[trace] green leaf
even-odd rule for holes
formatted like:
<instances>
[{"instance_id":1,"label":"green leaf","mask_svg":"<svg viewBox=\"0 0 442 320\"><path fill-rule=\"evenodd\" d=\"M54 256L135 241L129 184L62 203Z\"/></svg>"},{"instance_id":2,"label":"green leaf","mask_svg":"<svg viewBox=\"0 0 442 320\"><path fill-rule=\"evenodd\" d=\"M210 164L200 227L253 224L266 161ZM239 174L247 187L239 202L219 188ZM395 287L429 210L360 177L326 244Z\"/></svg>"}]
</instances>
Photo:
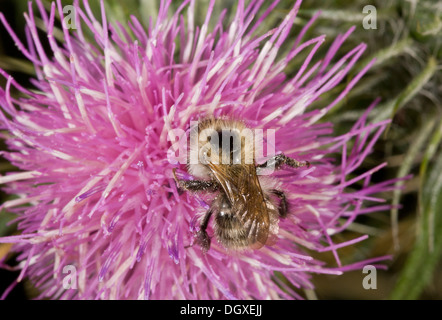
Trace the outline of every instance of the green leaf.
<instances>
[{"instance_id":1,"label":"green leaf","mask_svg":"<svg viewBox=\"0 0 442 320\"><path fill-rule=\"evenodd\" d=\"M389 118L393 118L396 113L414 97L433 76L437 70L437 62L434 57L430 57L427 64L423 70L415 77L407 87L395 98L381 105L377 108L378 112L372 121L375 123Z\"/></svg>"},{"instance_id":2,"label":"green leaf","mask_svg":"<svg viewBox=\"0 0 442 320\"><path fill-rule=\"evenodd\" d=\"M422 292L432 279L436 267L439 261L442 251L442 234L439 232L435 233L434 230L442 230L442 215L439 208L442 208L442 174L442 149L439 150L435 163L430 170L427 170L429 161L432 157L436 146L440 144L442 133L442 123L439 130L434 134L426 151L420 173L426 173L420 192L421 192L421 213L418 220L417 228L418 233L416 241L403 269L400 274L396 285L391 295L391 299L415 299L419 297Z\"/></svg>"},{"instance_id":3,"label":"green leaf","mask_svg":"<svg viewBox=\"0 0 442 320\"><path fill-rule=\"evenodd\" d=\"M412 44L412 40L410 38L406 38L386 48L381 49L360 61L353 67L348 77L348 80L352 78L364 67L374 59L376 60L370 69L372 71L385 63L409 50ZM383 73L379 73L373 76L365 75L349 93L345 99L343 99L334 106L326 116L325 119L330 119L334 122L342 120L346 120L346 117L342 117L342 113L341 111L342 107L346 105L350 99L361 96L365 93L370 91L373 86L383 79L386 75ZM341 92L347 83L345 83L337 86L329 92L335 94ZM353 115L355 120L362 115L363 111L354 111L357 113ZM337 118L333 116L338 115Z\"/></svg>"},{"instance_id":4,"label":"green leaf","mask_svg":"<svg viewBox=\"0 0 442 320\"><path fill-rule=\"evenodd\" d=\"M329 20L334 21L360 23L367 15L359 11L340 9L335 10L333 9L320 9L321 13L319 17L321 19ZM303 16L310 17L314 16L319 10L315 9L301 9L299 10L299 14ZM381 12L377 11L377 19L382 20L388 18L388 14L385 12Z\"/></svg>"},{"instance_id":5,"label":"green leaf","mask_svg":"<svg viewBox=\"0 0 442 320\"><path fill-rule=\"evenodd\" d=\"M398 172L397 177L399 178L404 177L410 173L415 159L419 157L419 156L434 128L436 122L434 118L429 118L429 120L423 124L416 134L415 138L408 149L400 166ZM393 239L395 250L399 250L398 235L398 209L394 207L391 211L391 223L392 227ZM397 208L403 191L399 188L404 185L404 181L399 181L395 184L397 189L394 190L393 194L392 205Z\"/></svg>"},{"instance_id":6,"label":"green leaf","mask_svg":"<svg viewBox=\"0 0 442 320\"><path fill-rule=\"evenodd\" d=\"M374 59L376 59L371 69L372 70L381 65L382 65L389 60L405 53L411 49L413 41L409 38L405 38L387 47L381 49L360 61L356 65L355 70L359 70L370 62Z\"/></svg>"},{"instance_id":7,"label":"green leaf","mask_svg":"<svg viewBox=\"0 0 442 320\"><path fill-rule=\"evenodd\" d=\"M4 70L11 71L17 71L32 75L36 74L34 73L34 67L32 63L26 60L0 55L0 68Z\"/></svg>"},{"instance_id":8,"label":"green leaf","mask_svg":"<svg viewBox=\"0 0 442 320\"><path fill-rule=\"evenodd\" d=\"M17 216L15 214L2 210L0 213L0 237L7 236L11 234L16 228L15 224L9 225L10 221L11 221Z\"/></svg>"}]
</instances>

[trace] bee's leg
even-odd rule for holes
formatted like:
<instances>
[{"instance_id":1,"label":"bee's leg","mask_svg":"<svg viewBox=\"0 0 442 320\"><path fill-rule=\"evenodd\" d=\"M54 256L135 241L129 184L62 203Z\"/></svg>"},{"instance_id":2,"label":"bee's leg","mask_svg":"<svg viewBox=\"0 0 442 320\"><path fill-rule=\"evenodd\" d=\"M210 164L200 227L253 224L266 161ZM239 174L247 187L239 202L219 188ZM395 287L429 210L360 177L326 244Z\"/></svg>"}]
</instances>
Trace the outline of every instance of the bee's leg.
<instances>
[{"instance_id":1,"label":"bee's leg","mask_svg":"<svg viewBox=\"0 0 442 320\"><path fill-rule=\"evenodd\" d=\"M280 198L280 203L278 209L279 211L279 215L283 218L285 218L287 216L288 212L288 203L284 192L279 190L273 189L272 192L274 194L279 198Z\"/></svg>"},{"instance_id":2,"label":"bee's leg","mask_svg":"<svg viewBox=\"0 0 442 320\"><path fill-rule=\"evenodd\" d=\"M177 182L180 188L185 190L192 191L203 191L214 192L218 190L218 186L215 182L211 181L193 180L178 180Z\"/></svg>"},{"instance_id":3,"label":"bee's leg","mask_svg":"<svg viewBox=\"0 0 442 320\"><path fill-rule=\"evenodd\" d=\"M190 191L203 191L214 192L218 190L218 184L213 181L193 180L180 180L176 177L175 168L173 170L174 179L179 187L182 189Z\"/></svg>"},{"instance_id":4,"label":"bee's leg","mask_svg":"<svg viewBox=\"0 0 442 320\"><path fill-rule=\"evenodd\" d=\"M208 223L213 212L212 209L209 209L204 216L200 226L200 230L198 231L196 236L197 238L197 243L201 246L204 253L206 253L210 248L211 240L206 231L207 227L208 227Z\"/></svg>"},{"instance_id":5,"label":"bee's leg","mask_svg":"<svg viewBox=\"0 0 442 320\"><path fill-rule=\"evenodd\" d=\"M303 161L301 162L286 156L283 154L278 154L264 163L260 165L258 165L258 168L263 169L269 167L273 167L276 169L278 169L284 164L294 168L302 167L306 166L309 167L311 162L307 161Z\"/></svg>"}]
</instances>

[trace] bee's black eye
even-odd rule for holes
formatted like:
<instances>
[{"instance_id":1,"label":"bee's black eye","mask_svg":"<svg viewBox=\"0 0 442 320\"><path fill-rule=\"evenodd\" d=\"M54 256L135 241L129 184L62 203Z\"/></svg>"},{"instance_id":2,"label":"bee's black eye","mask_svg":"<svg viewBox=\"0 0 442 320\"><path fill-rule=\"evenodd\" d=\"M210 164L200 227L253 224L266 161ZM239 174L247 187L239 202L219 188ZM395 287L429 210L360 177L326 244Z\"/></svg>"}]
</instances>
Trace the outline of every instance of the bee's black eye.
<instances>
[{"instance_id":1,"label":"bee's black eye","mask_svg":"<svg viewBox=\"0 0 442 320\"><path fill-rule=\"evenodd\" d=\"M218 136L218 140L219 148L221 149L223 146L223 132L221 131L217 131Z\"/></svg>"},{"instance_id":2,"label":"bee's black eye","mask_svg":"<svg viewBox=\"0 0 442 320\"><path fill-rule=\"evenodd\" d=\"M223 131L217 131L216 133L218 137L218 148L222 150L224 146L223 145L223 137L230 140L229 142L230 148L230 152L232 152L234 147L234 136L230 133L228 131L223 133ZM207 138L210 143L212 141L211 136L208 136Z\"/></svg>"},{"instance_id":3,"label":"bee's black eye","mask_svg":"<svg viewBox=\"0 0 442 320\"><path fill-rule=\"evenodd\" d=\"M217 131L218 137L219 148L225 148L228 144L230 152L233 152L234 148L234 139L236 138L236 134L228 131L225 131L224 133L221 131ZM228 139L229 143L226 143L226 145L223 145L223 138L227 140Z\"/></svg>"},{"instance_id":4,"label":"bee's black eye","mask_svg":"<svg viewBox=\"0 0 442 320\"><path fill-rule=\"evenodd\" d=\"M216 150L215 153L219 153L223 160L224 161L230 161L222 164L236 164L241 163L241 149L243 138L237 130L225 129L219 129L221 130L212 131L210 135L207 135L207 142L209 142L211 146L211 149ZM210 154L207 155L210 156Z\"/></svg>"}]
</instances>

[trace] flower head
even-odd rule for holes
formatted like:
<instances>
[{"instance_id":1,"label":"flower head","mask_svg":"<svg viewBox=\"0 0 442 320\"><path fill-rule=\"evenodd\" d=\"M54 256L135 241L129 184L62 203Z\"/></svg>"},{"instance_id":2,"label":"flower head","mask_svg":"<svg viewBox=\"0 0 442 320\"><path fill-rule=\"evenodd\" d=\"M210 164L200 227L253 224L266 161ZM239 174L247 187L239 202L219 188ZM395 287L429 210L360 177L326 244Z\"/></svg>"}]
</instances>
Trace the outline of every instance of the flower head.
<instances>
[{"instance_id":1,"label":"flower head","mask_svg":"<svg viewBox=\"0 0 442 320\"><path fill-rule=\"evenodd\" d=\"M156 21L145 28L134 18L126 25L108 23L103 8L101 20L93 16L86 0L83 8L74 3L76 29L63 28L64 41L61 45L54 38L54 21L57 14L63 19L62 2L52 3L49 15L36 0L46 27L47 39L39 38L32 7L26 15L29 47L17 42L22 52L36 67L35 90L24 89L2 70L1 75L7 78L6 88L0 89L1 123L9 150L1 154L22 171L0 177L8 192L18 195L17 199L5 202L2 206L17 213L20 235L1 238L1 242L15 242L13 250L19 253L20 280L28 276L41 291L41 297L72 299L108 298L183 299L253 298L257 299L298 298L297 294L278 278L273 277L276 270L296 287L311 288L310 273L337 274L382 260L383 257L350 265L341 264L337 249L367 239L366 235L344 243L335 244L330 236L345 230L359 215L388 208L384 205L365 207L365 201L378 201L373 195L392 188L392 180L372 185L370 177L382 164L365 173L354 175L388 122L366 124L366 118L374 103L348 133L334 137L332 124L318 121L344 97L371 65L364 67L346 86L331 104L322 109L309 108L313 102L340 83L365 50L366 45L361 44L331 64L339 48L352 31L338 37L321 61L312 62L315 53L324 41L324 36L302 41L310 22L293 41L289 35L301 2L297 1L279 25L263 34L256 31L278 3L262 8L263 1L251 1L247 6L240 0L233 20L226 24L226 10L218 17L211 16L215 1L211 1L204 24L194 25L194 1L186 1L169 17L169 1L162 1ZM174 129L188 130L190 121L209 116L241 119L251 128L276 129L275 150L296 159L310 161L313 165L309 169L277 171L272 175L286 192L290 208L288 218L280 220L277 240L273 245L238 253L230 252L215 242L206 254L193 242L198 221L207 209L207 200L204 195L180 192L173 178L172 170L179 167L181 175L186 175L185 166L168 161L171 145L170 132ZM338 266L329 267L307 254L305 250L333 252ZM285 67L302 52L307 56L295 75L289 78L284 73ZM65 266L75 267L77 290L65 289ZM13 86L24 96L16 99L9 94ZM83 32L88 29L94 34L95 41L88 41ZM332 152L342 154L339 166L331 156ZM4 26L15 37L4 16L0 15ZM45 53L43 40L49 44L52 53ZM280 53L282 44L292 47L284 54ZM361 187L351 190L347 188L359 182ZM207 232L214 234L211 222Z\"/></svg>"}]
</instances>

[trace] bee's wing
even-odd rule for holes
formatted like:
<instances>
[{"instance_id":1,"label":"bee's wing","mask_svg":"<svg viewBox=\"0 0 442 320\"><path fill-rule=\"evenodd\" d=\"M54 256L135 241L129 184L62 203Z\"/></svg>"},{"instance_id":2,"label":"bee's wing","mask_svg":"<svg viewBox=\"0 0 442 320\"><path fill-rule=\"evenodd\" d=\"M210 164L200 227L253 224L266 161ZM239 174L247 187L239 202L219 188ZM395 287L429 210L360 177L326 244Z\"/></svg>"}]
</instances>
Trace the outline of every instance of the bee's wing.
<instances>
[{"instance_id":1,"label":"bee's wing","mask_svg":"<svg viewBox=\"0 0 442 320\"><path fill-rule=\"evenodd\" d=\"M232 205L236 202L236 199L239 195L238 181L237 177L232 176L232 172L227 169L227 166L214 164L209 161L208 165L211 171L215 178L219 183L222 187L228 199Z\"/></svg>"},{"instance_id":2,"label":"bee's wing","mask_svg":"<svg viewBox=\"0 0 442 320\"><path fill-rule=\"evenodd\" d=\"M256 169L254 165L248 165L244 173L239 175L238 187L241 195L245 195L244 202L245 206L242 212L240 212L240 218L248 232L251 246L253 249L257 249L268 243L269 237L269 232L271 223L269 214L261 187L256 173Z\"/></svg>"},{"instance_id":3,"label":"bee's wing","mask_svg":"<svg viewBox=\"0 0 442 320\"><path fill-rule=\"evenodd\" d=\"M256 169L253 164L247 165L222 166L209 163L208 165L213 174L222 187L230 203L237 213L239 219L244 227L244 231L249 239L249 244L252 248L256 249L261 247L268 242L270 226L271 222L262 190L256 173Z\"/></svg>"}]
</instances>

